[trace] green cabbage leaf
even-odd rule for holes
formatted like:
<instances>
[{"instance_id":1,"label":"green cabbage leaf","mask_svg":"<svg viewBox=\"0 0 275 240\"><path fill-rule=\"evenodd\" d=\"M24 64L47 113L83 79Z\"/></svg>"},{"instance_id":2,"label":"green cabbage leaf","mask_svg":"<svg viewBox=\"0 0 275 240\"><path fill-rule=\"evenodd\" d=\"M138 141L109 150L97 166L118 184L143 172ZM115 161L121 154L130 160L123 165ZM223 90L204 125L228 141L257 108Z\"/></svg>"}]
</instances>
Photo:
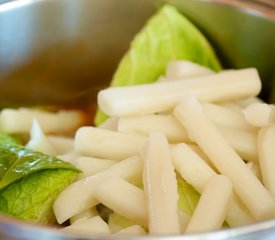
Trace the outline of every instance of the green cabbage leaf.
<instances>
[{"instance_id":1,"label":"green cabbage leaf","mask_svg":"<svg viewBox=\"0 0 275 240\"><path fill-rule=\"evenodd\" d=\"M74 166L55 157L46 155L42 153L33 151L18 144L16 140L4 133L0 133L0 213L29 221L35 223L53 223L55 220L53 213L52 206L55 199L62 190L75 180L79 172Z\"/></svg>"},{"instance_id":2,"label":"green cabbage leaf","mask_svg":"<svg viewBox=\"0 0 275 240\"><path fill-rule=\"evenodd\" d=\"M217 58L213 49L210 44L200 31L184 16L174 7L169 5L164 5L159 11L148 20L146 24L134 38L129 49L121 60L111 82L111 86L121 86L150 83L156 81L158 77L164 74L166 66L169 61L178 59L185 60L189 60L217 71L221 70L221 66ZM101 111L98 111L95 118L95 125L99 125L109 117Z\"/></svg>"}]
</instances>

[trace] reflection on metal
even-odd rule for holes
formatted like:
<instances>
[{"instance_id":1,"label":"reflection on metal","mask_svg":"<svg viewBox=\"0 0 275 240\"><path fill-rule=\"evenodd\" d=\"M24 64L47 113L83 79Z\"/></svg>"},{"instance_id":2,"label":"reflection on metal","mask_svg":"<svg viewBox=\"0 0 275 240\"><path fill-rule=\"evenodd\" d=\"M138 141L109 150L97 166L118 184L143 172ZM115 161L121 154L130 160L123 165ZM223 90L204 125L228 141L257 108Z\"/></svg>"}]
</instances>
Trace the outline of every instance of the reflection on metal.
<instances>
[{"instance_id":1,"label":"reflection on metal","mask_svg":"<svg viewBox=\"0 0 275 240\"><path fill-rule=\"evenodd\" d=\"M66 105L79 104L85 104L95 100L98 90L108 85L119 60L127 49L130 41L148 18L155 10L154 4L150 1L144 0L135 1L123 0L110 1L104 0L100 1L94 0L51 0L37 1L33 0L31 4L26 0L21 0L0 5L0 99L1 105L60 104Z\"/></svg>"},{"instance_id":2,"label":"reflection on metal","mask_svg":"<svg viewBox=\"0 0 275 240\"><path fill-rule=\"evenodd\" d=\"M19 7L26 6L28 4L30 4L34 2L34 0L23 0L19 1L0 1L0 3L5 3L7 4L2 4L0 7L0 13L3 12L11 10Z\"/></svg>"}]
</instances>

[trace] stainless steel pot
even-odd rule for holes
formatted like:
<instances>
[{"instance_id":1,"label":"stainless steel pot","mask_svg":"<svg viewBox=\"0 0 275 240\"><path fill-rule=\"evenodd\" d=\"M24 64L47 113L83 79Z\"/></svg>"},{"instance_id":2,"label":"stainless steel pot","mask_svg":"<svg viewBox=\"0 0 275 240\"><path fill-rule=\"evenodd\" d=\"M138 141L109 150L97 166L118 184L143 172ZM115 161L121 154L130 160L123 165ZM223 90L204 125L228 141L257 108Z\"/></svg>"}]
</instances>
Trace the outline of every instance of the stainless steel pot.
<instances>
[{"instance_id":1,"label":"stainless steel pot","mask_svg":"<svg viewBox=\"0 0 275 240\"><path fill-rule=\"evenodd\" d=\"M271 101L275 80L275 17L273 0L252 1L220 0L213 1L201 0L141 0L137 1L125 0L26 0L0 1L0 43L0 106L34 105L39 104L79 105L84 106L94 101L98 90L108 85L114 70L119 60L128 47L130 41L134 35L154 12L159 5L167 2L175 5L201 29L213 44L224 66L236 68L254 66L259 69L263 82L263 87L262 97ZM64 234L52 228L27 224L4 216L0 216L0 239L88 239L90 236L80 237ZM188 240L209 239L275 239L275 220L268 221L234 229L198 235L163 237L144 237L144 239L184 239ZM92 237L93 240L101 237Z\"/></svg>"}]
</instances>

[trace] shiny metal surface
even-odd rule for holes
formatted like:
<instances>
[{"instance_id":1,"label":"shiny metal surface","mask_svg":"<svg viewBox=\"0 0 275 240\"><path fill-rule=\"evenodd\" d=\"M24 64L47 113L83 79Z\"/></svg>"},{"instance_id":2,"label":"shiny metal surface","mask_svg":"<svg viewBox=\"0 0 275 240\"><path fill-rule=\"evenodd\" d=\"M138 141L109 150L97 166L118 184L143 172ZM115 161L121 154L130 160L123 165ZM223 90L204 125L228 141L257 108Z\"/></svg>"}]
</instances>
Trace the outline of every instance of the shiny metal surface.
<instances>
[{"instance_id":1,"label":"shiny metal surface","mask_svg":"<svg viewBox=\"0 0 275 240\"><path fill-rule=\"evenodd\" d=\"M2 105L23 104L41 104L41 103L70 105L76 103L84 103L94 98L98 90L107 85L119 60L128 47L129 42L133 36L142 26L147 18L151 15L155 9L151 1L142 0L136 1L118 0L114 1L80 0L52 0L44 1L20 0L0 5L0 99Z\"/></svg>"},{"instance_id":2,"label":"shiny metal surface","mask_svg":"<svg viewBox=\"0 0 275 240\"><path fill-rule=\"evenodd\" d=\"M264 86L263 96L270 99L272 86L275 81L275 22L273 16L273 9L268 8L268 14L243 5L232 5L232 1L218 1L196 0L141 0L137 1L127 0L19 0L0 5L0 105L4 106L44 104L85 104L93 101L98 90L108 84L119 60L128 47L130 41L136 32L141 28L148 17L152 15L158 5L167 2L175 5L203 31L213 44L226 67L238 67L256 66L260 70ZM13 239L19 240L46 239L60 240L89 239L90 236L80 237L65 235L53 228L36 226L5 217L0 216L0 240ZM200 235L157 237L145 237L142 239L205 240L232 239L243 240L266 239L275 239L275 220L271 220L252 225L224 231ZM99 236L90 239L104 239Z\"/></svg>"}]
</instances>

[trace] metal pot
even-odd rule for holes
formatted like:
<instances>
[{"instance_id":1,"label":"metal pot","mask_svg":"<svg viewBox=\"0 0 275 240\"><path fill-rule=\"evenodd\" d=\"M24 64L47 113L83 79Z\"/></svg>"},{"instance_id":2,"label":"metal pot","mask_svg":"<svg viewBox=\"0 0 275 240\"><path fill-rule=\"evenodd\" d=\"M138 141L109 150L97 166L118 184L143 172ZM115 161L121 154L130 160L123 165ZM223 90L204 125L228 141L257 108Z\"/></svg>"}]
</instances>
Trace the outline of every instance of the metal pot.
<instances>
[{"instance_id":1,"label":"metal pot","mask_svg":"<svg viewBox=\"0 0 275 240\"><path fill-rule=\"evenodd\" d=\"M51 104L70 106L80 105L85 106L93 102L99 89L107 86L120 58L127 49L135 33L139 30L160 4L167 3L173 4L195 23L208 38L215 48L225 67L236 68L254 66L258 68L263 81L263 91L260 96L272 102L275 79L275 17L273 1L252 1L218 0L214 1L198 0L141 0L137 1L123 0L110 1L106 0L16 0L14 1L0 1L0 44L0 106L9 106ZM94 239L101 238L85 236L81 237L67 235L49 227L32 225L0 215L0 239ZM213 239L275 239L275 219L247 226L205 234L167 237L160 237L148 236L143 239L184 239L188 240Z\"/></svg>"}]
</instances>

